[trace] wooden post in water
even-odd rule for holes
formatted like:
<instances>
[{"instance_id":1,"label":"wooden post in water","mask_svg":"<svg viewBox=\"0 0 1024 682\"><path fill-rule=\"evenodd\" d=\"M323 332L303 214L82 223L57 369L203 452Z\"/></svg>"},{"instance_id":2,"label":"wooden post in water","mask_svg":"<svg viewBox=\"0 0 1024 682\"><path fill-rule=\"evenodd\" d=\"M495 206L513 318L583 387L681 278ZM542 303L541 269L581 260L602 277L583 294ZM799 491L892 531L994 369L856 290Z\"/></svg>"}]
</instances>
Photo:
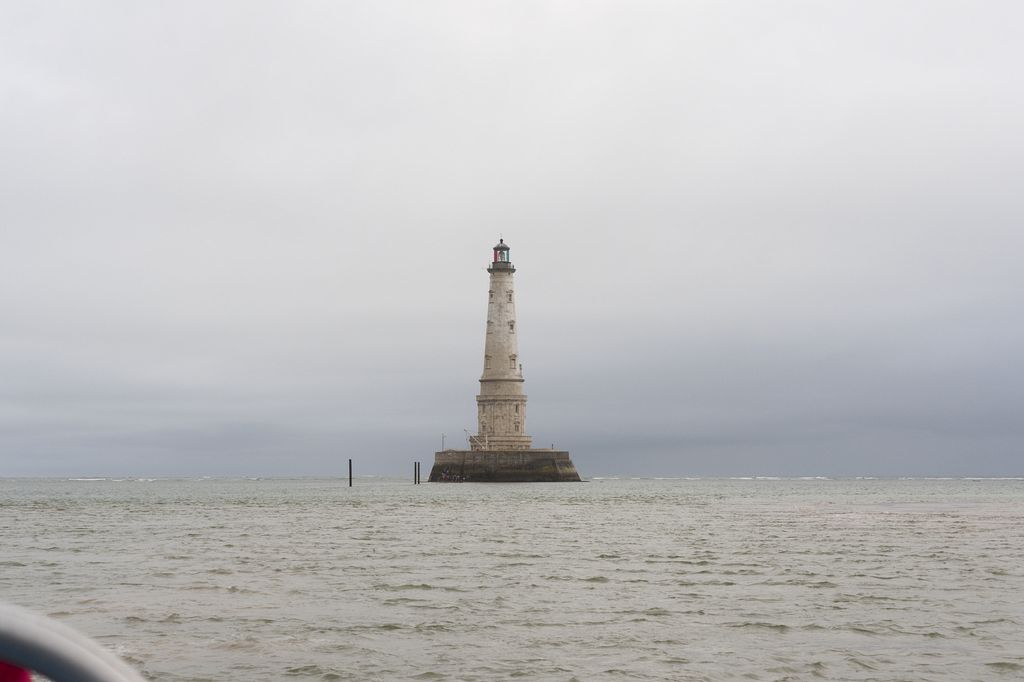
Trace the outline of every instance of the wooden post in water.
<instances>
[{"instance_id":1,"label":"wooden post in water","mask_svg":"<svg viewBox=\"0 0 1024 682\"><path fill-rule=\"evenodd\" d=\"M348 483L349 487L352 487L352 461L351 457L348 461Z\"/></svg>"}]
</instances>

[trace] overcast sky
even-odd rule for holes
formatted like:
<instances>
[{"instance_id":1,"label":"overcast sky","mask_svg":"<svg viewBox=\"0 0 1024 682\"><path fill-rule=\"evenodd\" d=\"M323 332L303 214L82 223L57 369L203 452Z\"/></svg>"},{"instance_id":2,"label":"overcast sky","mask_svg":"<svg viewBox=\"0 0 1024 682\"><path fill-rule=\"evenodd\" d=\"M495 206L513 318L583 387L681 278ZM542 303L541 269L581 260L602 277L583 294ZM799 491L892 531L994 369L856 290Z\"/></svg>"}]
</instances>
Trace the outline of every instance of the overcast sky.
<instances>
[{"instance_id":1,"label":"overcast sky","mask_svg":"<svg viewBox=\"0 0 1024 682\"><path fill-rule=\"evenodd\" d=\"M430 462L444 432L455 447L475 425L475 400L482 363L489 249L502 235L513 250L530 433L537 445L567 448L584 475L1023 475L1024 456L1024 2L557 2L6 2L0 3L0 475L341 475L352 456L358 474L411 474L413 460Z\"/></svg>"}]
</instances>

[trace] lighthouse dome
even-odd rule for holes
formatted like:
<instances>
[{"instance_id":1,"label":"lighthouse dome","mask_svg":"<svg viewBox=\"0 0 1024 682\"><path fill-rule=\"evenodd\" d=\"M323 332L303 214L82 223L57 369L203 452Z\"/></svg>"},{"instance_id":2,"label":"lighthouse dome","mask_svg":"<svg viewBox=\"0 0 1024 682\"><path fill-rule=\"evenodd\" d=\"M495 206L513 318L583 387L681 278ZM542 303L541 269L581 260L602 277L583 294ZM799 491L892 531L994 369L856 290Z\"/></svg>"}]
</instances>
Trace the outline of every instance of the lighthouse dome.
<instances>
[{"instance_id":1,"label":"lighthouse dome","mask_svg":"<svg viewBox=\"0 0 1024 682\"><path fill-rule=\"evenodd\" d=\"M492 248L497 251L508 251L511 249L504 243L503 239L500 239L498 244Z\"/></svg>"}]
</instances>

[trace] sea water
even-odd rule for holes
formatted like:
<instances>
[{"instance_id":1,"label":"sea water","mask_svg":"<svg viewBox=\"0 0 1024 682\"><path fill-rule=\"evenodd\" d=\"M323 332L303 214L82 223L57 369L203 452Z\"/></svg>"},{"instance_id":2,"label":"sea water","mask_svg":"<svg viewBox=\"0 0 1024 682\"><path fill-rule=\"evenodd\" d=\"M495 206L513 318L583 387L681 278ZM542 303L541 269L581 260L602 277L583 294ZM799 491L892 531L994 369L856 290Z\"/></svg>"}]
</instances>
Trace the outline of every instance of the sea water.
<instances>
[{"instance_id":1,"label":"sea water","mask_svg":"<svg viewBox=\"0 0 1024 682\"><path fill-rule=\"evenodd\" d=\"M1024 480L681 480L599 480L574 484L425 484L379 479L276 480L0 479L0 597L65 621L118 652L151 680L616 680L826 679L845 680L975 680L1024 678Z\"/></svg>"}]
</instances>

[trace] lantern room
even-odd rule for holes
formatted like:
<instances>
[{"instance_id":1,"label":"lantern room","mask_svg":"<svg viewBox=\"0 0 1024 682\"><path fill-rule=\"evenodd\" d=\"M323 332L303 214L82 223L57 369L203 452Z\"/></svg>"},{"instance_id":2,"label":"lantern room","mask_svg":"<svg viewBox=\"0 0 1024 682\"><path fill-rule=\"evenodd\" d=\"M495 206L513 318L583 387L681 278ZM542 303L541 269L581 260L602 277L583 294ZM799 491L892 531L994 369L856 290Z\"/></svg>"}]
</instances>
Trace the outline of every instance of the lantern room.
<instances>
[{"instance_id":1,"label":"lantern room","mask_svg":"<svg viewBox=\"0 0 1024 682\"><path fill-rule=\"evenodd\" d=\"M503 271L514 272L515 269L511 262L509 257L510 249L508 245L504 243L503 238L493 248L493 257L488 272Z\"/></svg>"},{"instance_id":2,"label":"lantern room","mask_svg":"<svg viewBox=\"0 0 1024 682\"><path fill-rule=\"evenodd\" d=\"M499 242L493 249L493 262L509 262L509 254L510 248L504 243L503 238L499 240Z\"/></svg>"}]
</instances>

